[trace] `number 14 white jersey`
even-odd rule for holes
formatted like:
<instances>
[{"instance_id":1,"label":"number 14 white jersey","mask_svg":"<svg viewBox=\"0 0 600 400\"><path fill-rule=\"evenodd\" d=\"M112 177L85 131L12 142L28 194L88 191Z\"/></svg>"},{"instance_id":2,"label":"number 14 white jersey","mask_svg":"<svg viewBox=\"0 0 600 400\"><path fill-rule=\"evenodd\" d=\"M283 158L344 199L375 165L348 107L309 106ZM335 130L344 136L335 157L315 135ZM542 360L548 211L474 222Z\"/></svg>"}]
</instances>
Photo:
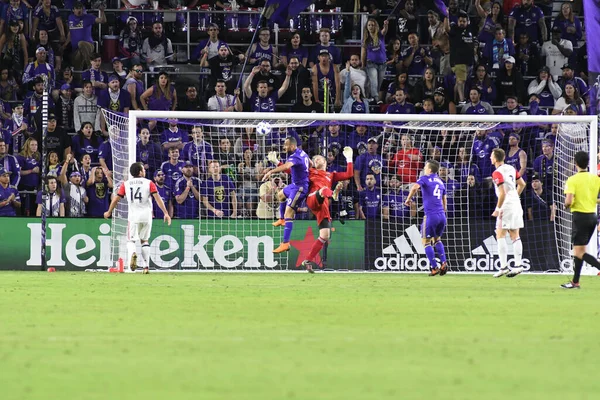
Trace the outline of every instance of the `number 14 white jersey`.
<instances>
[{"instance_id":1,"label":"number 14 white jersey","mask_svg":"<svg viewBox=\"0 0 600 400\"><path fill-rule=\"evenodd\" d=\"M152 220L153 212L152 193L157 193L157 189L155 183L148 179L139 177L131 179L122 183L117 193L121 197L126 197L129 204L129 208L128 221L134 223L140 223L149 222Z\"/></svg>"},{"instance_id":2,"label":"number 14 white jersey","mask_svg":"<svg viewBox=\"0 0 600 400\"><path fill-rule=\"evenodd\" d=\"M519 194L518 196L516 181L520 178L519 172L513 167L507 164L503 164L494 171L492 175L495 187L496 195L499 196L499 185L503 184L506 197L503 205L513 205L520 204Z\"/></svg>"}]
</instances>

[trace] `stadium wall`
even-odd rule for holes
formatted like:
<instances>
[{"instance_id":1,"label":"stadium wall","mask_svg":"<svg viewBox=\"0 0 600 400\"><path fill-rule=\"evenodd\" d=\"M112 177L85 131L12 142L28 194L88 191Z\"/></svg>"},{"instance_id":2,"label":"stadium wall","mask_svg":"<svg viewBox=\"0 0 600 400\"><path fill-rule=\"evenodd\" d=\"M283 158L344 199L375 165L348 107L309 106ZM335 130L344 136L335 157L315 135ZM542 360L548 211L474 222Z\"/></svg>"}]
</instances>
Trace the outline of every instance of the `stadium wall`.
<instances>
[{"instance_id":1,"label":"stadium wall","mask_svg":"<svg viewBox=\"0 0 600 400\"><path fill-rule=\"evenodd\" d=\"M271 251L279 243L280 237L265 227L264 221L217 221L175 220L167 232L156 229L151 241L151 261L154 268L215 270L219 269L238 270L277 270L286 269L285 259L274 257ZM420 242L419 226L415 224L392 224L373 221L349 221L344 225L337 225L327 256L327 268L339 270L365 269L395 271L427 271L429 266ZM110 241L111 225L102 219L55 219L49 221L47 238L48 252L47 266L63 270L80 270L113 267L110 257ZM0 270L40 270L41 223L31 218L2 218L0 224L5 227L0 233ZM498 268L497 244L494 234L494 221L470 221L471 238L444 238L453 271L476 272L490 272ZM569 267L570 260L559 260L555 246L553 224L545 221L531 221L521 235L524 246L524 266L531 271L541 272L559 269L561 262L563 267ZM288 253L287 270L299 269L301 263L318 234L314 221L296 221L291 242L293 249ZM455 254L468 254L458 260Z\"/></svg>"}]
</instances>

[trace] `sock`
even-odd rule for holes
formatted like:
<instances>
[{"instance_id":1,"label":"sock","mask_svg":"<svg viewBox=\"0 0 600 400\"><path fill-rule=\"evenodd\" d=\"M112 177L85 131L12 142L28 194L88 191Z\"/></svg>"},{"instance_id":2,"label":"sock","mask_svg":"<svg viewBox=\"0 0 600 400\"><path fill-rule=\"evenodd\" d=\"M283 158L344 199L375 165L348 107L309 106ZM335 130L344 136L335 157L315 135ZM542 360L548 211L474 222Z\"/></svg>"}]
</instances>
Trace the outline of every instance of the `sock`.
<instances>
[{"instance_id":1,"label":"sock","mask_svg":"<svg viewBox=\"0 0 600 400\"><path fill-rule=\"evenodd\" d=\"M286 218L285 221L284 231L283 236L283 243L288 243L290 240L291 235L293 228L293 219Z\"/></svg>"},{"instance_id":2,"label":"sock","mask_svg":"<svg viewBox=\"0 0 600 400\"><path fill-rule=\"evenodd\" d=\"M142 251L141 249L142 255L143 263L142 267L149 267L150 246L149 244L143 244L142 247Z\"/></svg>"},{"instance_id":3,"label":"sock","mask_svg":"<svg viewBox=\"0 0 600 400\"><path fill-rule=\"evenodd\" d=\"M279 207L279 211L280 219L284 219L285 211L286 207L286 203L285 202L281 202Z\"/></svg>"},{"instance_id":4,"label":"sock","mask_svg":"<svg viewBox=\"0 0 600 400\"><path fill-rule=\"evenodd\" d=\"M583 262L584 261L590 265L598 269L600 269L600 262L593 256L586 252L582 258Z\"/></svg>"},{"instance_id":5,"label":"sock","mask_svg":"<svg viewBox=\"0 0 600 400\"><path fill-rule=\"evenodd\" d=\"M434 246L439 256L440 260L442 263L447 261L445 253L445 249L443 244L441 240L438 241L434 243L436 244Z\"/></svg>"},{"instance_id":6,"label":"sock","mask_svg":"<svg viewBox=\"0 0 600 400\"><path fill-rule=\"evenodd\" d=\"M583 264L583 260L579 258L575 257L574 258L574 270L573 283L579 283L579 281Z\"/></svg>"},{"instance_id":7,"label":"sock","mask_svg":"<svg viewBox=\"0 0 600 400\"><path fill-rule=\"evenodd\" d=\"M521 267L522 265L522 261L523 247L522 242L520 238L517 238L513 243L514 254L515 266L517 267Z\"/></svg>"},{"instance_id":8,"label":"sock","mask_svg":"<svg viewBox=\"0 0 600 400\"><path fill-rule=\"evenodd\" d=\"M316 255L320 252L324 245L324 244L328 242L324 239L320 237L318 237L318 239L314 242L308 255L307 258L310 261L314 261L316 257Z\"/></svg>"},{"instance_id":9,"label":"sock","mask_svg":"<svg viewBox=\"0 0 600 400\"><path fill-rule=\"evenodd\" d=\"M426 246L425 244L425 252L427 257L430 262L430 268L433 269L437 268L437 263L435 259L435 252L431 244L427 244Z\"/></svg>"},{"instance_id":10,"label":"sock","mask_svg":"<svg viewBox=\"0 0 600 400\"><path fill-rule=\"evenodd\" d=\"M126 268L130 268L129 267L132 257L133 253L136 252L136 247L135 242L129 241L127 243L127 256Z\"/></svg>"},{"instance_id":11,"label":"sock","mask_svg":"<svg viewBox=\"0 0 600 400\"><path fill-rule=\"evenodd\" d=\"M497 242L498 244L498 252L500 260L501 268L506 268L508 267L507 256L507 247L506 238L498 238Z\"/></svg>"}]
</instances>

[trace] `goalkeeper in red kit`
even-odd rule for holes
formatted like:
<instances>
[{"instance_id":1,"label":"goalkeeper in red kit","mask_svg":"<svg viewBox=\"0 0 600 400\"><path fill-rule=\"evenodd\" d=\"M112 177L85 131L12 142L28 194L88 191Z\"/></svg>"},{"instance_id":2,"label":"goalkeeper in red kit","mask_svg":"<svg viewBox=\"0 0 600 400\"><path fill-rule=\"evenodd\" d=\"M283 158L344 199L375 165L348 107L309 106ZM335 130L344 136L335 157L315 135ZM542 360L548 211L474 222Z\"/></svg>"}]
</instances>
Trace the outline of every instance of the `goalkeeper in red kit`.
<instances>
[{"instance_id":1,"label":"goalkeeper in red kit","mask_svg":"<svg viewBox=\"0 0 600 400\"><path fill-rule=\"evenodd\" d=\"M353 168L353 150L349 147L345 147L343 153L347 163L347 167L346 172L330 172L326 171L327 163L325 157L318 155L313 157L314 168L309 168L309 194L307 198L307 205L316 217L319 230L319 236L313 245L307 259L301 263L310 273L314 272L313 267L317 266L315 262L316 257L330 237L331 233L331 217L329 209L329 198L332 197L337 201L337 196L342 188L341 181L351 179L354 173ZM335 191L330 190L335 181L340 182L336 187Z\"/></svg>"}]
</instances>

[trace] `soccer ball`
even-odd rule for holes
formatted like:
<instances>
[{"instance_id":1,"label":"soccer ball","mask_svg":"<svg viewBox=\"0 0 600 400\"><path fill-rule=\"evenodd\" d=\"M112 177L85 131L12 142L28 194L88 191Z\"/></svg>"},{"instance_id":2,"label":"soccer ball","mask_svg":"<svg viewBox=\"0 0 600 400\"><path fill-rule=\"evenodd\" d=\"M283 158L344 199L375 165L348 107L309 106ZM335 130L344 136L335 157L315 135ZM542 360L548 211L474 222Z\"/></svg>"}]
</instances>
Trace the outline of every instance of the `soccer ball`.
<instances>
[{"instance_id":1,"label":"soccer ball","mask_svg":"<svg viewBox=\"0 0 600 400\"><path fill-rule=\"evenodd\" d=\"M265 136L271 133L272 128L269 122L262 121L258 123L256 127L256 131L257 135L261 136Z\"/></svg>"}]
</instances>

